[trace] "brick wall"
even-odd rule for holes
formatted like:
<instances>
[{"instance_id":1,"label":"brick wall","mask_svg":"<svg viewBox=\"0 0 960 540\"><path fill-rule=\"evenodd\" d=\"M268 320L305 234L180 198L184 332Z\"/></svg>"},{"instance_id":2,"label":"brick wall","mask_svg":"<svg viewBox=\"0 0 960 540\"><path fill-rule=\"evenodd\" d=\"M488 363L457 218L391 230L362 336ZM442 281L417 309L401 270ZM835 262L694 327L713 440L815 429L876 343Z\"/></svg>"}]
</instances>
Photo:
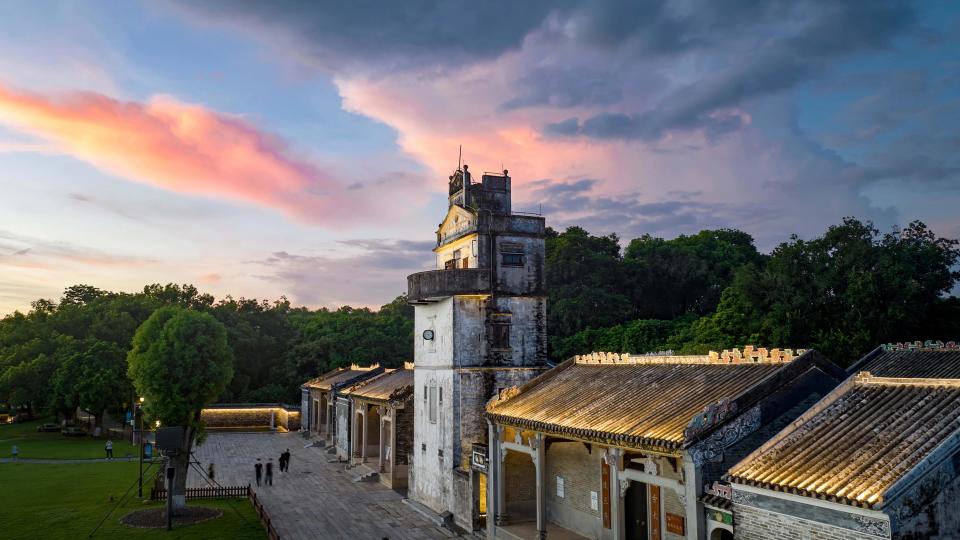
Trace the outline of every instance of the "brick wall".
<instances>
[{"instance_id":1,"label":"brick wall","mask_svg":"<svg viewBox=\"0 0 960 540\"><path fill-rule=\"evenodd\" d=\"M395 411L395 420L396 424L394 427L396 435L395 461L397 465L408 465L412 460L411 455L413 450L414 414L415 401L412 398L405 403L405 407Z\"/></svg>"},{"instance_id":2,"label":"brick wall","mask_svg":"<svg viewBox=\"0 0 960 540\"><path fill-rule=\"evenodd\" d=\"M602 503L601 482L601 461L602 448L594 445L591 453L581 442L558 442L550 445L546 454L546 471L547 517L549 521L592 538L600 537L602 528L602 522L599 508ZM559 497L557 491L558 477L563 477L564 497ZM598 499L598 510L591 509L591 492L596 492Z\"/></svg>"},{"instance_id":3,"label":"brick wall","mask_svg":"<svg viewBox=\"0 0 960 540\"><path fill-rule=\"evenodd\" d=\"M878 540L879 537L831 526L813 521L805 520L744 505L734 504L735 540L767 540L771 539L788 540Z\"/></svg>"}]
</instances>

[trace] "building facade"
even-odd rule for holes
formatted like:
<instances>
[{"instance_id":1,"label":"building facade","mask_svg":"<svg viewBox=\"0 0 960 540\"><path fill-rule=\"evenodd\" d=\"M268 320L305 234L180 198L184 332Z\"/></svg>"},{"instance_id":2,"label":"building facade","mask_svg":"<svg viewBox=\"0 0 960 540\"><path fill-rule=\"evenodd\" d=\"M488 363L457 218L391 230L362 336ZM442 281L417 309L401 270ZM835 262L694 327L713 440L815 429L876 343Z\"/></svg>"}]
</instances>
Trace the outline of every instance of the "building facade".
<instances>
[{"instance_id":1,"label":"building facade","mask_svg":"<svg viewBox=\"0 0 960 540\"><path fill-rule=\"evenodd\" d=\"M511 204L511 180L508 174L484 174L480 182L475 184L466 164L449 177L448 210L436 233L436 270L409 275L407 300L415 306L415 340L414 397L416 404L413 457L409 478L409 497L440 514L448 513L459 526L469 530L480 527L484 512L481 490L486 481L483 473L470 468L473 445L487 443L484 403L501 389L520 384L546 370L546 301L544 269L545 226L543 217L514 213Z\"/></svg>"},{"instance_id":2,"label":"building facade","mask_svg":"<svg viewBox=\"0 0 960 540\"><path fill-rule=\"evenodd\" d=\"M723 538L729 529L708 524L715 511L703 503L704 488L719 480L724 471L797 416L807 406L832 390L844 376L844 371L814 351L806 351L796 357L788 350L749 349L701 356L634 356L600 352L575 358L517 388L504 390L487 405L490 433L488 508L497 518L486 522L488 537L506 539L560 536L618 540L626 539L665 540Z\"/></svg>"},{"instance_id":3,"label":"building facade","mask_svg":"<svg viewBox=\"0 0 960 540\"><path fill-rule=\"evenodd\" d=\"M413 427L415 404L413 397L413 385L414 379L412 364L402 369L391 370L353 386L344 393L352 400L352 413L351 464L358 466L363 472L375 474L381 483L394 489L401 489L407 487L411 452L413 447Z\"/></svg>"},{"instance_id":4,"label":"building facade","mask_svg":"<svg viewBox=\"0 0 960 540\"><path fill-rule=\"evenodd\" d=\"M960 537L960 351L955 344L932 343L880 346L850 368L861 370L770 440L730 469L727 479L731 482L735 538L757 540L774 537L799 540L809 538L867 540L940 540Z\"/></svg>"},{"instance_id":5,"label":"building facade","mask_svg":"<svg viewBox=\"0 0 960 540\"><path fill-rule=\"evenodd\" d=\"M308 381L301 386L301 429L313 437L319 437L328 446L333 446L337 443L338 427L336 420L337 414L336 408L337 398L341 390L368 378L381 374L384 369L376 365L365 367L352 365L349 367L337 368ZM338 426L342 430L349 430L349 426ZM347 454L344 459L350 456Z\"/></svg>"}]
</instances>

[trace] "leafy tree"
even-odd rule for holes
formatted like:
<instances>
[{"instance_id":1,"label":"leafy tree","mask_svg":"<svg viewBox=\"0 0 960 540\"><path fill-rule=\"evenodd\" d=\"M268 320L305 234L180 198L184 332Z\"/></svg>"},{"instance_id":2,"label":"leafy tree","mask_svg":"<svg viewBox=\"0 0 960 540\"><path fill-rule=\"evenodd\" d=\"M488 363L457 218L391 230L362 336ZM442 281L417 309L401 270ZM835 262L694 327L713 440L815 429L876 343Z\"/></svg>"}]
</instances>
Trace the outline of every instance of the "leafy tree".
<instances>
[{"instance_id":1,"label":"leafy tree","mask_svg":"<svg viewBox=\"0 0 960 540\"><path fill-rule=\"evenodd\" d=\"M203 428L200 415L203 407L217 399L225 389L233 376L233 358L227 339L227 329L210 314L171 306L158 309L137 331L128 357L129 367L128 373L139 395L145 398L144 411L149 421L158 420L167 426L183 426L184 432L177 455L170 459L177 472L170 493L175 511L185 507L186 476L192 447L195 438L202 442Z\"/></svg>"},{"instance_id":2,"label":"leafy tree","mask_svg":"<svg viewBox=\"0 0 960 540\"><path fill-rule=\"evenodd\" d=\"M550 335L561 337L568 336L587 328L603 328L629 320L634 312L630 298L630 288L620 256L619 238L615 235L594 237L580 227L571 227L559 234L549 228L546 243L546 277L548 285L548 331Z\"/></svg>"},{"instance_id":3,"label":"leafy tree","mask_svg":"<svg viewBox=\"0 0 960 540\"><path fill-rule=\"evenodd\" d=\"M955 268L960 256L957 241L937 237L922 223L916 221L905 228L881 235L870 223L848 218L840 225L830 227L823 236L807 241L795 237L775 248L765 266L744 266L729 290L725 291L715 314L695 325L693 342L739 344L750 342L799 347L814 347L839 363L849 363L881 342L932 338L926 325L931 310L945 303L943 297L960 278Z\"/></svg>"},{"instance_id":4,"label":"leafy tree","mask_svg":"<svg viewBox=\"0 0 960 540\"><path fill-rule=\"evenodd\" d=\"M761 256L754 245L751 235L737 230L722 229L718 230L705 230L690 236L682 235L674 239L666 240L645 235L630 242L623 257L629 273L633 280L632 298L638 318L671 319L687 314L702 316L713 312L719 302L722 291L732 282L735 272L744 265L761 263Z\"/></svg>"}]
</instances>

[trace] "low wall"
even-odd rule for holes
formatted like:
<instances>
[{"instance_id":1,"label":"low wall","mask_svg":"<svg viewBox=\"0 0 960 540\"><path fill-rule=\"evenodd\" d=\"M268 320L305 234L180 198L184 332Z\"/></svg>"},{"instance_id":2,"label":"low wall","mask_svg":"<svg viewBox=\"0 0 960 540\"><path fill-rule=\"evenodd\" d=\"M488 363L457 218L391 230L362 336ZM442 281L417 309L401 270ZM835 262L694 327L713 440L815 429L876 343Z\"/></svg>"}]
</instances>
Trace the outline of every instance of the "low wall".
<instances>
[{"instance_id":1,"label":"low wall","mask_svg":"<svg viewBox=\"0 0 960 540\"><path fill-rule=\"evenodd\" d=\"M295 431L300 429L300 413L298 409L280 404L215 404L203 409L200 417L209 429L238 429L265 430L274 429L282 431Z\"/></svg>"}]
</instances>

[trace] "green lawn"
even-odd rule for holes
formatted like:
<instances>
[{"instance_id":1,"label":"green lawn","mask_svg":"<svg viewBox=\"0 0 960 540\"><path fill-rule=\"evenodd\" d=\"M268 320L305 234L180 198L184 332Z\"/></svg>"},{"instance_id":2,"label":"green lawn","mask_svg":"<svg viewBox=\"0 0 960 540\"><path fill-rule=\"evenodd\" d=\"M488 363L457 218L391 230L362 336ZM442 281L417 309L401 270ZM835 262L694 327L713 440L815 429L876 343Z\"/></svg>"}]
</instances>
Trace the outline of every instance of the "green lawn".
<instances>
[{"instance_id":1,"label":"green lawn","mask_svg":"<svg viewBox=\"0 0 960 540\"><path fill-rule=\"evenodd\" d=\"M42 464L8 463L0 464L0 537L5 540L28 539L84 539L137 478L138 464L134 462L79 464ZM133 496L113 512L93 538L114 539L151 539L156 538L175 539L264 539L266 535L257 518L251 504L245 500L218 501L214 500L191 501L191 504L223 508L224 516L211 521L175 529L171 533L165 530L129 528L119 523L121 517L133 510L149 507L136 499L136 486L131 492ZM149 488L145 487L144 493L149 494Z\"/></svg>"},{"instance_id":2,"label":"green lawn","mask_svg":"<svg viewBox=\"0 0 960 540\"><path fill-rule=\"evenodd\" d=\"M106 438L96 439L89 437L66 437L59 432L49 433L40 433L36 431L38 425L45 421L38 420L24 423L0 425L0 457L11 457L12 445L18 445L20 458L61 459L76 459L101 458L105 456L104 447ZM129 455L137 456L137 449L128 442L114 440L114 457L121 457Z\"/></svg>"}]
</instances>

